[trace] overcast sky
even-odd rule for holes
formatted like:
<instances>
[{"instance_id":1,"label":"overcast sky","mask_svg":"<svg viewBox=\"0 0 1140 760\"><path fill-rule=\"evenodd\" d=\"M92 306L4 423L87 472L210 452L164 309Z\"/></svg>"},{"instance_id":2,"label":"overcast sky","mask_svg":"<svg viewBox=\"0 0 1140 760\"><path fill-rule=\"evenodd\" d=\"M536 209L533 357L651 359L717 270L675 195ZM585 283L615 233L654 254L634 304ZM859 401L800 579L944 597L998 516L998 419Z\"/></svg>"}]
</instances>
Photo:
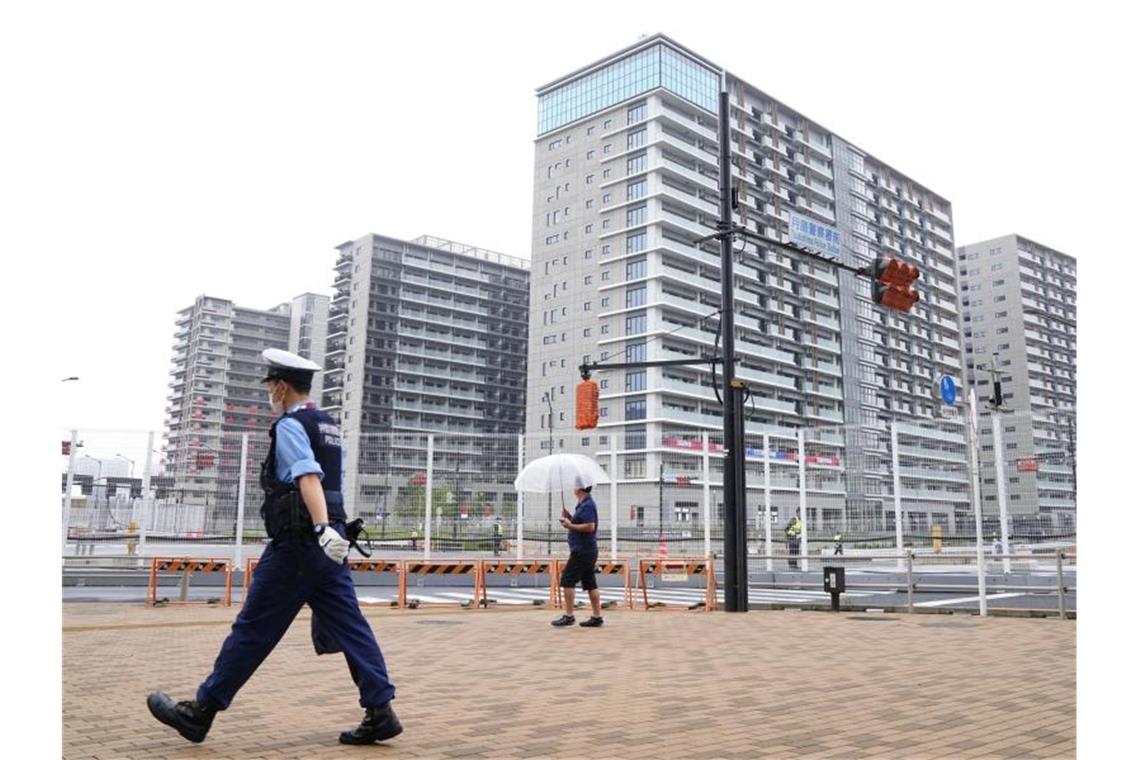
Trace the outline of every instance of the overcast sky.
<instances>
[{"instance_id":1,"label":"overcast sky","mask_svg":"<svg viewBox=\"0 0 1140 760\"><path fill-rule=\"evenodd\" d=\"M1078 257L1081 275L1119 239L1111 224L1131 215L1113 186L1135 172L1130 121L1135 89L1126 20L1088 3L699 3L399 3L294 4L101 2L70 5L30 4L3 24L4 102L21 114L3 171L16 181L6 210L28 234L18 248L27 283L42 285L66 317L57 349L45 353L46 381L65 394L53 408L60 426L134 430L161 428L176 312L204 293L265 309L305 291L330 293L335 245L372 231L406 239L428 233L528 258L537 86L661 30L951 200L957 245L1015 231Z\"/></svg>"}]
</instances>

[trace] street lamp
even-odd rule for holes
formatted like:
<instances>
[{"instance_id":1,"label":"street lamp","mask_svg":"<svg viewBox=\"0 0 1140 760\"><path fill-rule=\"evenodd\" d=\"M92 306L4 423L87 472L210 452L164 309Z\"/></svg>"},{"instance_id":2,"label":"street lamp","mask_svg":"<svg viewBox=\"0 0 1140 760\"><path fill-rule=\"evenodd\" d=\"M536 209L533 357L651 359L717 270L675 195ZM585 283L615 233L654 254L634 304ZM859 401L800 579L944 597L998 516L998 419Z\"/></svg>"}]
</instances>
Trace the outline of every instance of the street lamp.
<instances>
[{"instance_id":1,"label":"street lamp","mask_svg":"<svg viewBox=\"0 0 1140 760\"><path fill-rule=\"evenodd\" d=\"M552 400L550 392L544 392L542 400L548 404L548 427L549 455L553 455L553 415ZM547 555L549 556L552 551L552 494L548 492L548 512L547 535Z\"/></svg>"},{"instance_id":2,"label":"street lamp","mask_svg":"<svg viewBox=\"0 0 1140 760\"><path fill-rule=\"evenodd\" d=\"M130 478L133 479L133 471L135 464L134 460L121 454L117 453L113 456L122 459L128 462L130 466L129 475Z\"/></svg>"}]
</instances>

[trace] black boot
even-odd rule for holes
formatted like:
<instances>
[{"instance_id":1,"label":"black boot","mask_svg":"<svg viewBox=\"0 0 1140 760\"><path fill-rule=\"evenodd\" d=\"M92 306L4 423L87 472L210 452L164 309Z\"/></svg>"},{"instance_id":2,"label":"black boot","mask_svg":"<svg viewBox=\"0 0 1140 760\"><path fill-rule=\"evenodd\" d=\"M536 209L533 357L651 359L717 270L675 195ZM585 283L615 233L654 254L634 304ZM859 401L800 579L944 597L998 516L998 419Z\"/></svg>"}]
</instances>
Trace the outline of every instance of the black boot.
<instances>
[{"instance_id":1,"label":"black boot","mask_svg":"<svg viewBox=\"0 0 1140 760\"><path fill-rule=\"evenodd\" d=\"M203 741L211 727L216 711L202 706L195 701L183 701L175 703L170 696L162 692L152 692L147 699L147 705L152 715L161 722L174 728L185 738L192 742L199 743Z\"/></svg>"},{"instance_id":2,"label":"black boot","mask_svg":"<svg viewBox=\"0 0 1140 760\"><path fill-rule=\"evenodd\" d=\"M372 707L366 708L366 714L360 725L350 731L342 732L339 737L340 743L354 745L365 745L390 739L402 733L403 729L389 703L379 707Z\"/></svg>"}]
</instances>

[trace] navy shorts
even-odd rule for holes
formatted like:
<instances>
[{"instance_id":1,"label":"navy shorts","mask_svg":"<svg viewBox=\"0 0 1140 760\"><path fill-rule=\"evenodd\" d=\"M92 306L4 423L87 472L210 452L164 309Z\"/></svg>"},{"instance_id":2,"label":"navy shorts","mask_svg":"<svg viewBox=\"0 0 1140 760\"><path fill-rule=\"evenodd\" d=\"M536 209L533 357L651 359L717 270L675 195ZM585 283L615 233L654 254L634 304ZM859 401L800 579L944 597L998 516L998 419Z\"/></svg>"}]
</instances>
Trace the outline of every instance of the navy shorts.
<instances>
[{"instance_id":1,"label":"navy shorts","mask_svg":"<svg viewBox=\"0 0 1140 760\"><path fill-rule=\"evenodd\" d=\"M598 588L595 572L595 566L597 558L597 553L587 554L572 552L569 558L563 566L560 583L561 588L571 588L580 582L584 591L590 591Z\"/></svg>"}]
</instances>

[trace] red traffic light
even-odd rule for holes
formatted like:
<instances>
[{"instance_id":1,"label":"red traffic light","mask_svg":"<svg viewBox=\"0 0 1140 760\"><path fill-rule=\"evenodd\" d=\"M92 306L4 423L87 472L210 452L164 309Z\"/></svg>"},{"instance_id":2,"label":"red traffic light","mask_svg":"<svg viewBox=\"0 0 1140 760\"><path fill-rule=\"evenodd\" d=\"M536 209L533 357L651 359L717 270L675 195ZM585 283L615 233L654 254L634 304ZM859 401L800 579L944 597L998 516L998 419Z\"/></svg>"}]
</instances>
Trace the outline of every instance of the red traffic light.
<instances>
[{"instance_id":1,"label":"red traffic light","mask_svg":"<svg viewBox=\"0 0 1140 760\"><path fill-rule=\"evenodd\" d=\"M893 258L879 258L874 262L873 269L872 297L874 302L884 307L903 312L908 312L918 300L920 294L911 286L921 273L915 265L905 263Z\"/></svg>"}]
</instances>

